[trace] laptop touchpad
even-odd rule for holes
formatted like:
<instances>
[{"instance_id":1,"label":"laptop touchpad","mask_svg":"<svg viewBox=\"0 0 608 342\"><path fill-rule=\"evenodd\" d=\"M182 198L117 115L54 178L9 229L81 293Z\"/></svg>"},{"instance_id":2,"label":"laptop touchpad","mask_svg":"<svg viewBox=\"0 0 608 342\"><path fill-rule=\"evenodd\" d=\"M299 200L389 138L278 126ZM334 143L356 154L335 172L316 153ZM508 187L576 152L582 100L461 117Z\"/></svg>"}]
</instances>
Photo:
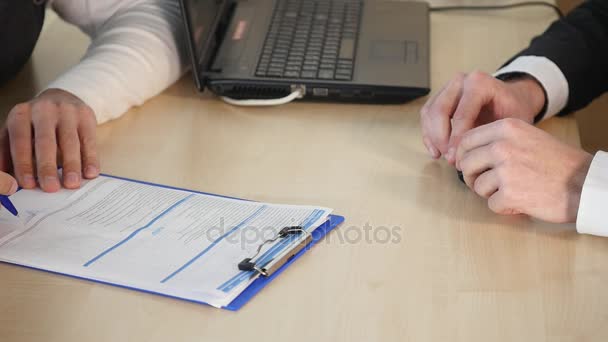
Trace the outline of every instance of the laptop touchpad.
<instances>
[{"instance_id":1,"label":"laptop touchpad","mask_svg":"<svg viewBox=\"0 0 608 342\"><path fill-rule=\"evenodd\" d=\"M417 43L409 41L381 40L375 40L371 42L370 59L376 61L411 63L416 63L417 59Z\"/></svg>"}]
</instances>

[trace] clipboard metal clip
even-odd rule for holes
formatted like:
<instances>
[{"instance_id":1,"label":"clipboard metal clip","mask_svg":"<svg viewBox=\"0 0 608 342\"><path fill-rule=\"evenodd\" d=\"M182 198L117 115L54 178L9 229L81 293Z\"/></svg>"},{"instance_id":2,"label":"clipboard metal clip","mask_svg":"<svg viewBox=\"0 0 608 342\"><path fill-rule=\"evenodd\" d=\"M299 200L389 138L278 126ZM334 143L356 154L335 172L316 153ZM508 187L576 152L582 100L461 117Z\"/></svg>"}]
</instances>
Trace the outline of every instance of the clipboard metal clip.
<instances>
[{"instance_id":1,"label":"clipboard metal clip","mask_svg":"<svg viewBox=\"0 0 608 342\"><path fill-rule=\"evenodd\" d=\"M295 255L308 245L312 240L312 234L300 226L283 227L274 238L266 240L259 245L256 252L252 257L243 259L238 265L239 270L244 271L254 271L266 277L270 276L277 270L287 262ZM293 241L291 246L287 248L269 261L264 265L258 265L255 260L259 255L262 249L266 244L275 242L277 240L286 238L297 234L299 238Z\"/></svg>"}]
</instances>

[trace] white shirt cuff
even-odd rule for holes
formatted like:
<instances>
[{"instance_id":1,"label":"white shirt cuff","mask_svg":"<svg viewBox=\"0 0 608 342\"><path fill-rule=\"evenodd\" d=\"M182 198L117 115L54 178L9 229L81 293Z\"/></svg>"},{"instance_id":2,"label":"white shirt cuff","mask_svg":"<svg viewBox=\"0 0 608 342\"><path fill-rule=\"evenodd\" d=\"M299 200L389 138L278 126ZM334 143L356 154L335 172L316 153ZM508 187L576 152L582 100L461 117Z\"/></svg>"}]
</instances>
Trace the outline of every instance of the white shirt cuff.
<instances>
[{"instance_id":1,"label":"white shirt cuff","mask_svg":"<svg viewBox=\"0 0 608 342\"><path fill-rule=\"evenodd\" d=\"M585 180L582 191L580 201L576 225L577 231L582 234L588 234L608 237L608 222L606 214L606 204L608 201L608 153L600 151L595 155Z\"/></svg>"},{"instance_id":2,"label":"white shirt cuff","mask_svg":"<svg viewBox=\"0 0 608 342\"><path fill-rule=\"evenodd\" d=\"M525 73L536 79L544 89L547 97L547 108L543 116L544 119L554 116L567 106L569 94L569 85L567 80L563 73L555 63L546 57L536 56L521 56L512 61L511 63L497 71L494 75L495 77L511 73Z\"/></svg>"}]
</instances>

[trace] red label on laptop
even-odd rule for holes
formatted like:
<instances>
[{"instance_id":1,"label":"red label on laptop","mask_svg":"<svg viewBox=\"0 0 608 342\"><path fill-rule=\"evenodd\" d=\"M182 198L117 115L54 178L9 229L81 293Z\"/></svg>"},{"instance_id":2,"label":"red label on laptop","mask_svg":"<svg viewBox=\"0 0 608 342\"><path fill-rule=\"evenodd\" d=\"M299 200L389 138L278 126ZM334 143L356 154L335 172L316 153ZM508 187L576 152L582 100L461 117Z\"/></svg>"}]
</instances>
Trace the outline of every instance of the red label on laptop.
<instances>
[{"instance_id":1,"label":"red label on laptop","mask_svg":"<svg viewBox=\"0 0 608 342\"><path fill-rule=\"evenodd\" d=\"M248 22L245 20L239 20L238 24L237 25L233 34L232 39L233 40L237 41L242 39L243 38L246 31L247 26Z\"/></svg>"}]
</instances>

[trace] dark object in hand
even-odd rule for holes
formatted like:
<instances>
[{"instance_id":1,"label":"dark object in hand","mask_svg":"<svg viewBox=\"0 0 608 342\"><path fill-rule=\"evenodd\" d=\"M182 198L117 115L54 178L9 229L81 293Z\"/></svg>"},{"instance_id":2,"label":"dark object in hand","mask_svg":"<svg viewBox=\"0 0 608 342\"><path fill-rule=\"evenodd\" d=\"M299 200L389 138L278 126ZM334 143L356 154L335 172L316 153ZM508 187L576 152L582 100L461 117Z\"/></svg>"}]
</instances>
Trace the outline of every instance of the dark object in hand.
<instances>
[{"instance_id":1,"label":"dark object in hand","mask_svg":"<svg viewBox=\"0 0 608 342\"><path fill-rule=\"evenodd\" d=\"M466 184L462 171L457 170L457 175L460 181L464 184Z\"/></svg>"}]
</instances>

